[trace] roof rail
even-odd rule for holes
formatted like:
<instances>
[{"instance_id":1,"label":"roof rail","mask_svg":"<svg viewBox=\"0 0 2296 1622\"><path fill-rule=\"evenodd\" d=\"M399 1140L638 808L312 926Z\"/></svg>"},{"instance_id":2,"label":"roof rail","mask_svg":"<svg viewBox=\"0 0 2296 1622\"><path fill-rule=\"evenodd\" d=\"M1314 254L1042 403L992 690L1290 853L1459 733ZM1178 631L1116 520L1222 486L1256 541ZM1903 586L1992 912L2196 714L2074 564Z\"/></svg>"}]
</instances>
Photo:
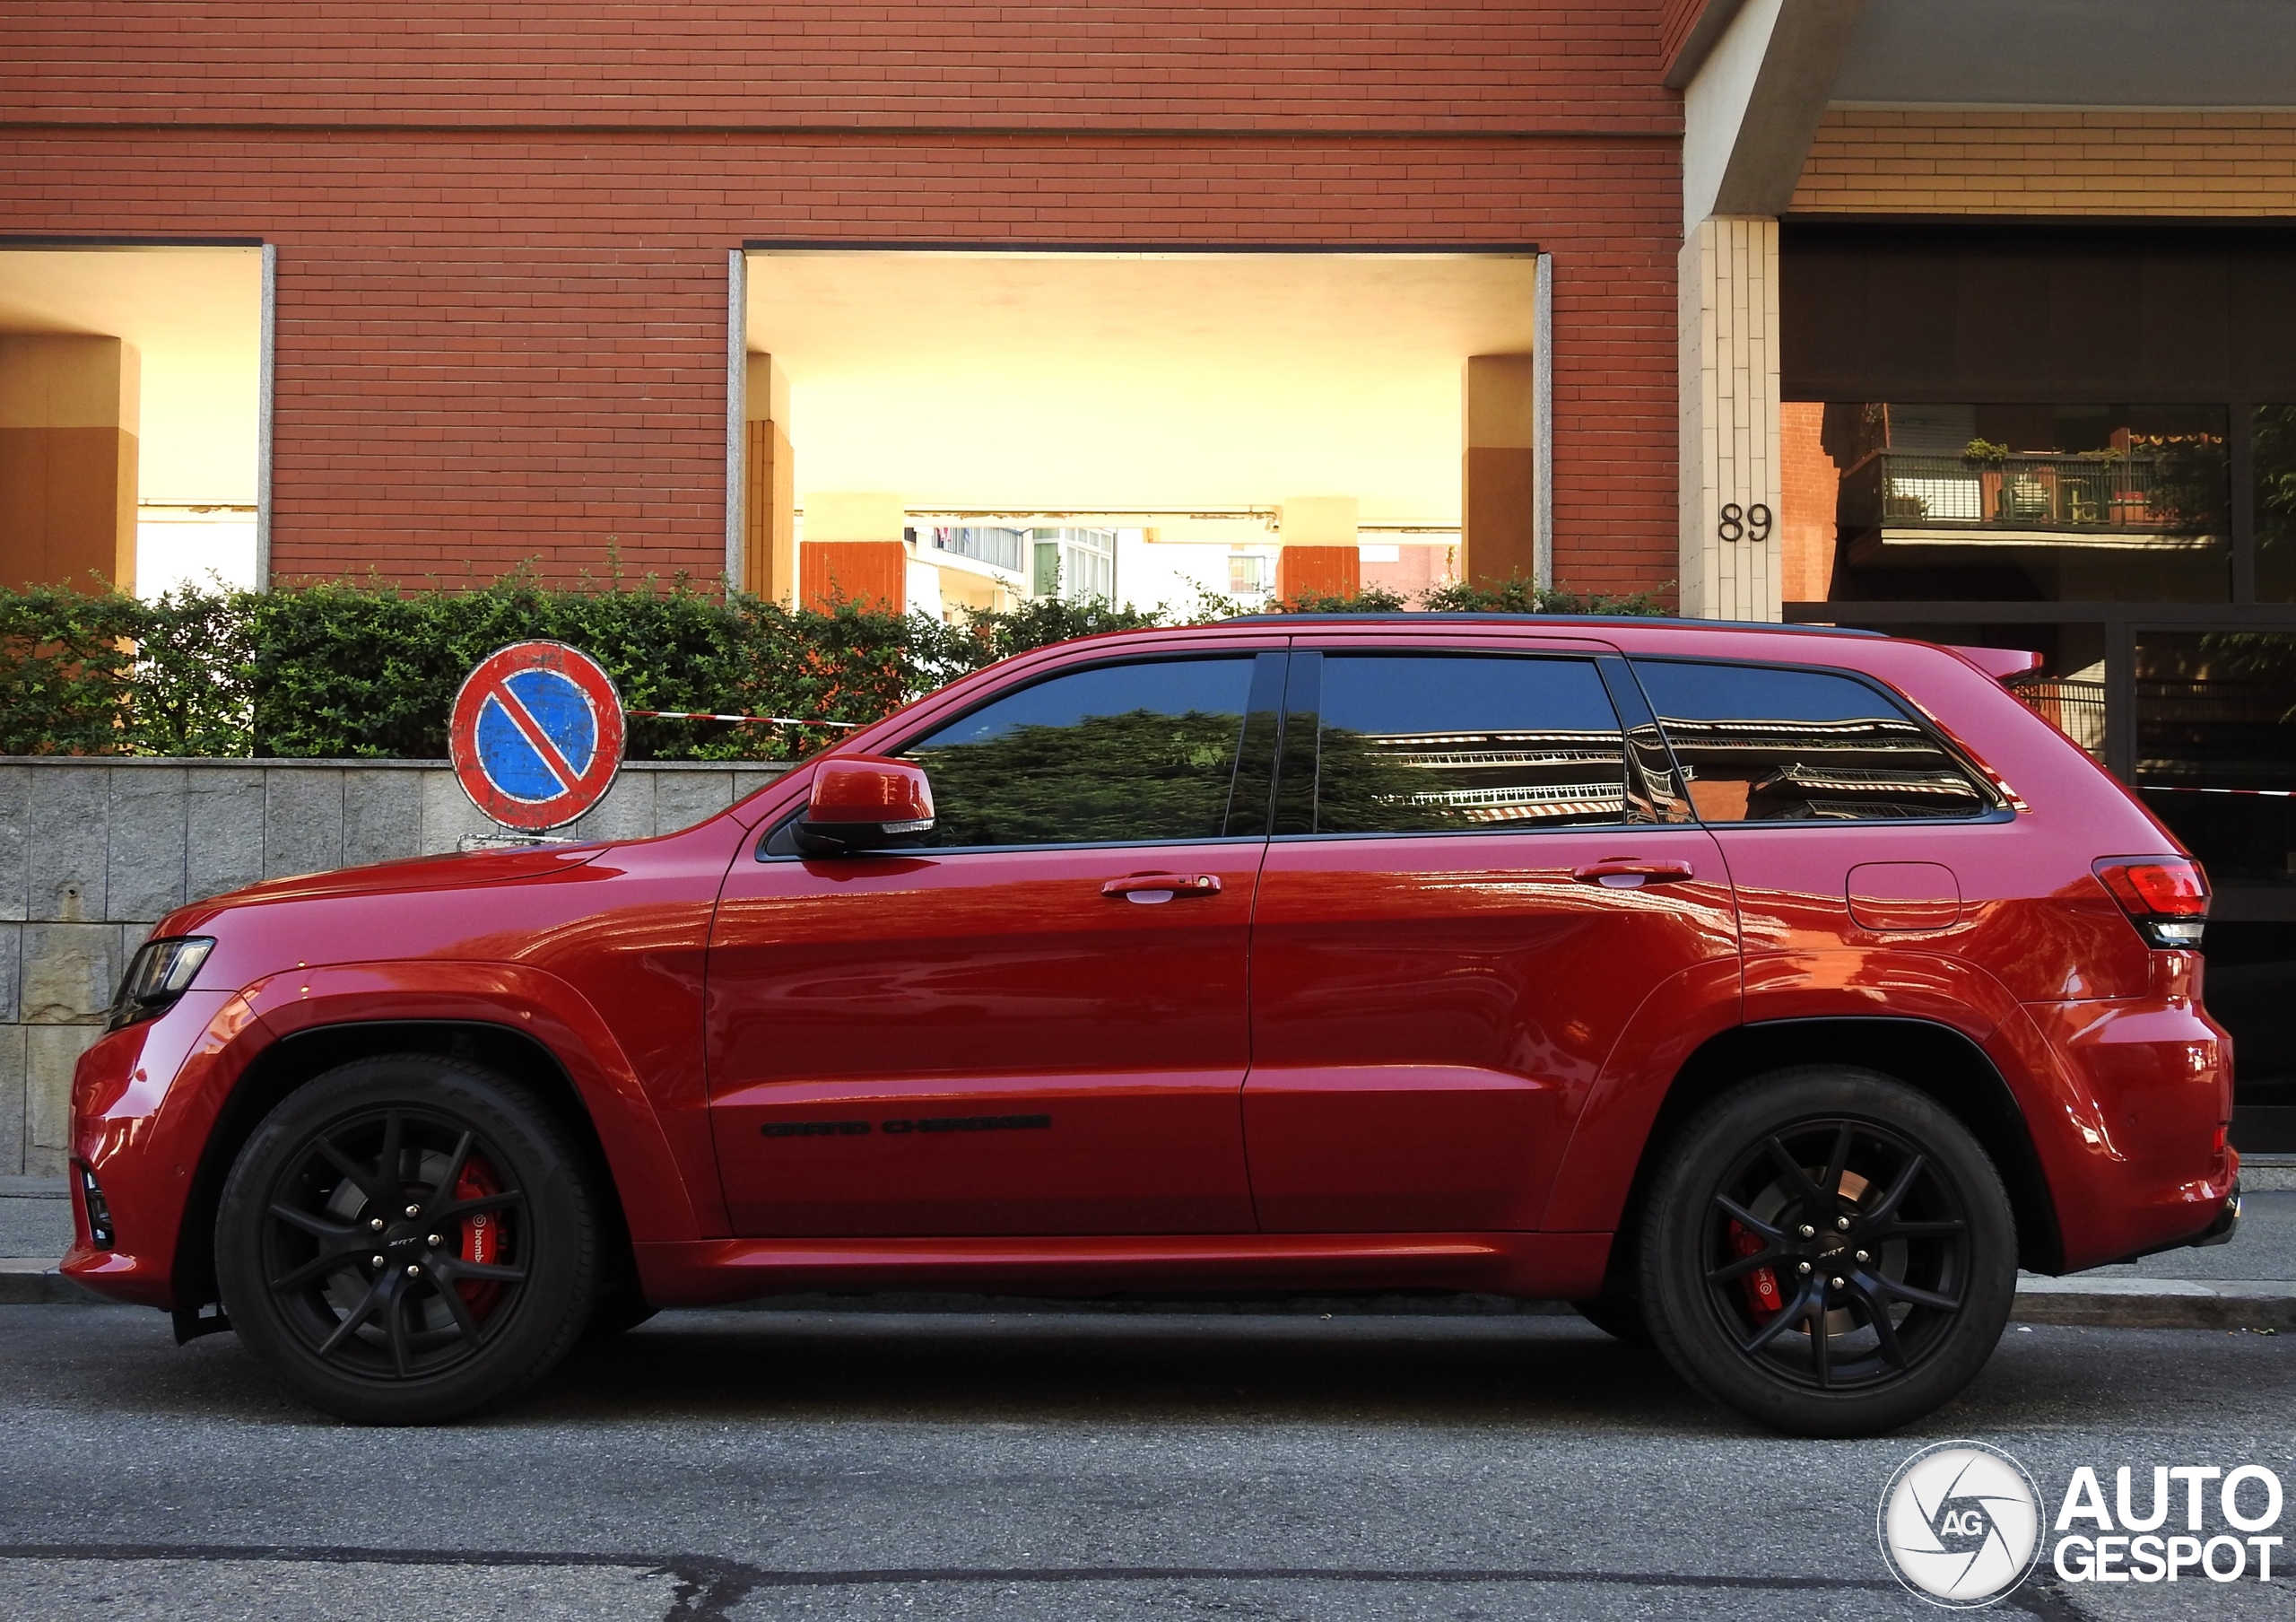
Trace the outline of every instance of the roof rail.
<instances>
[{"instance_id":1,"label":"roof rail","mask_svg":"<svg viewBox=\"0 0 2296 1622\"><path fill-rule=\"evenodd\" d=\"M1398 610L1372 612L1268 613L1243 615L1217 623L1225 624L1293 623L1337 624L1457 622L1500 622L1552 625L1582 624L1753 630L1829 636L1883 637L1888 633L1864 628L1788 624L1779 622L1732 620L1632 615L1584 615L1490 611L1422 611Z\"/></svg>"}]
</instances>

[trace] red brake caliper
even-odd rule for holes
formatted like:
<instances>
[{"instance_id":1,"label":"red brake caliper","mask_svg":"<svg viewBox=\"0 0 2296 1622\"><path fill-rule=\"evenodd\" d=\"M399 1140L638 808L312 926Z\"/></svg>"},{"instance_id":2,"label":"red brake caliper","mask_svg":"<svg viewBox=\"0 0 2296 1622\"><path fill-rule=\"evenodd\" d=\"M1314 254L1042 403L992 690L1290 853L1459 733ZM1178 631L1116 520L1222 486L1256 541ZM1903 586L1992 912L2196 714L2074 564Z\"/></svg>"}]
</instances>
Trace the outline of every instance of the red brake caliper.
<instances>
[{"instance_id":1,"label":"red brake caliper","mask_svg":"<svg viewBox=\"0 0 2296 1622\"><path fill-rule=\"evenodd\" d=\"M1783 1303L1776 1275L1770 1267L1753 1269L1741 1278L1741 1284L1752 1310L1758 1318L1766 1319L1781 1310ZM1741 1258L1759 1254L1765 1247L1761 1240L1734 1220L1729 1225L1729 1239L1735 1253Z\"/></svg>"},{"instance_id":2,"label":"red brake caliper","mask_svg":"<svg viewBox=\"0 0 2296 1622\"><path fill-rule=\"evenodd\" d=\"M474 1214L460 1222L458 1253L463 1260L482 1265L496 1263L502 1249L498 1212L488 1211ZM452 1194L457 1200L481 1198L500 1191L500 1186L484 1163L474 1156L466 1162ZM463 1279L457 1282L457 1289L475 1317L483 1318L500 1298L503 1286L498 1281Z\"/></svg>"}]
</instances>

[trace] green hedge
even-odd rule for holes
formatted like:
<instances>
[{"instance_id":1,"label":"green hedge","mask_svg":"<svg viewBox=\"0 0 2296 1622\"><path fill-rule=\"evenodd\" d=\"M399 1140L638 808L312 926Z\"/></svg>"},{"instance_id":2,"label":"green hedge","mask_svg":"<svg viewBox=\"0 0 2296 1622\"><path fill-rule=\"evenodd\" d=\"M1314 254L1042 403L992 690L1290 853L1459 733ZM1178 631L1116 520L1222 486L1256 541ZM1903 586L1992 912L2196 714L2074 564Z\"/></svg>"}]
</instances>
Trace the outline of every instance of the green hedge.
<instances>
[{"instance_id":1,"label":"green hedge","mask_svg":"<svg viewBox=\"0 0 2296 1622\"><path fill-rule=\"evenodd\" d=\"M1034 602L1004 614L970 614L955 625L841 606L833 612L795 610L738 594L724 597L682 581L566 590L515 579L474 591L404 591L387 586L337 584L275 592L178 590L150 601L51 589L0 593L0 753L241 757L444 757L448 709L465 675L491 650L528 637L561 640L591 653L612 673L629 708L790 717L804 721L867 721L959 676L1022 650L1094 632L1231 617L1238 606L1213 597L1183 611ZM831 728L632 719L628 754L637 759L781 759L812 752L836 736ZM1445 587L1426 595L1427 608L1657 614L1656 598L1589 598L1511 583L1497 589ZM1376 589L1356 598L1300 600L1288 611L1388 611L1408 605Z\"/></svg>"}]
</instances>

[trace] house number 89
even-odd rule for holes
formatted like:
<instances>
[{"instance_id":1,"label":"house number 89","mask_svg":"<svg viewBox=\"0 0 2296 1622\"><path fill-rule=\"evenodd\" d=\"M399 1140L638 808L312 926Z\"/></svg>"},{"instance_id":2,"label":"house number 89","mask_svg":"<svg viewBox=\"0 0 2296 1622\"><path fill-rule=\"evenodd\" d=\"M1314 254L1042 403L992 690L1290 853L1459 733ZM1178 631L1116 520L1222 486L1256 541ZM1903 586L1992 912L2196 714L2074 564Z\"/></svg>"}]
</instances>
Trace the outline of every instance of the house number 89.
<instances>
[{"instance_id":1,"label":"house number 89","mask_svg":"<svg viewBox=\"0 0 2296 1622\"><path fill-rule=\"evenodd\" d=\"M1761 544L1769 538L1773 522L1771 511L1766 504L1756 503L1748 508L1731 501L1720 509L1720 520L1718 529L1718 538L1727 544L1747 539Z\"/></svg>"}]
</instances>

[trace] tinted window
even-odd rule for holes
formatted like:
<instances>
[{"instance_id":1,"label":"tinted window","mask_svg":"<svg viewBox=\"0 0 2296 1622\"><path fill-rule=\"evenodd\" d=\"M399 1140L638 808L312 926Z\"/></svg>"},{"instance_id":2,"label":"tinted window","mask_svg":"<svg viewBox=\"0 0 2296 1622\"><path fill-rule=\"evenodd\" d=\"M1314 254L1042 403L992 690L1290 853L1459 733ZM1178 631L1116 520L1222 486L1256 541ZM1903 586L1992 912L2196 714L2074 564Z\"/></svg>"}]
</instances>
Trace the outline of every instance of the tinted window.
<instances>
[{"instance_id":1,"label":"tinted window","mask_svg":"<svg viewBox=\"0 0 2296 1622\"><path fill-rule=\"evenodd\" d=\"M1144 842L1218 837L1222 833L1251 679L1252 659L1243 657L1101 667L1052 678L1001 698L909 746L905 756L924 765L931 777L937 818L934 844L951 846Z\"/></svg>"},{"instance_id":2,"label":"tinted window","mask_svg":"<svg viewBox=\"0 0 2296 1622\"><path fill-rule=\"evenodd\" d=\"M1443 656L1328 655L1322 661L1315 831L1321 833L1474 832L1614 823L1625 816L1623 750L1619 723L1593 664L1585 660Z\"/></svg>"},{"instance_id":3,"label":"tinted window","mask_svg":"<svg viewBox=\"0 0 2296 1622\"><path fill-rule=\"evenodd\" d=\"M1692 803L1707 821L1877 820L1971 815L1987 809L1988 800L1927 731L1874 688L1848 677L1813 671L1639 659L1634 665L1685 776Z\"/></svg>"}]
</instances>

